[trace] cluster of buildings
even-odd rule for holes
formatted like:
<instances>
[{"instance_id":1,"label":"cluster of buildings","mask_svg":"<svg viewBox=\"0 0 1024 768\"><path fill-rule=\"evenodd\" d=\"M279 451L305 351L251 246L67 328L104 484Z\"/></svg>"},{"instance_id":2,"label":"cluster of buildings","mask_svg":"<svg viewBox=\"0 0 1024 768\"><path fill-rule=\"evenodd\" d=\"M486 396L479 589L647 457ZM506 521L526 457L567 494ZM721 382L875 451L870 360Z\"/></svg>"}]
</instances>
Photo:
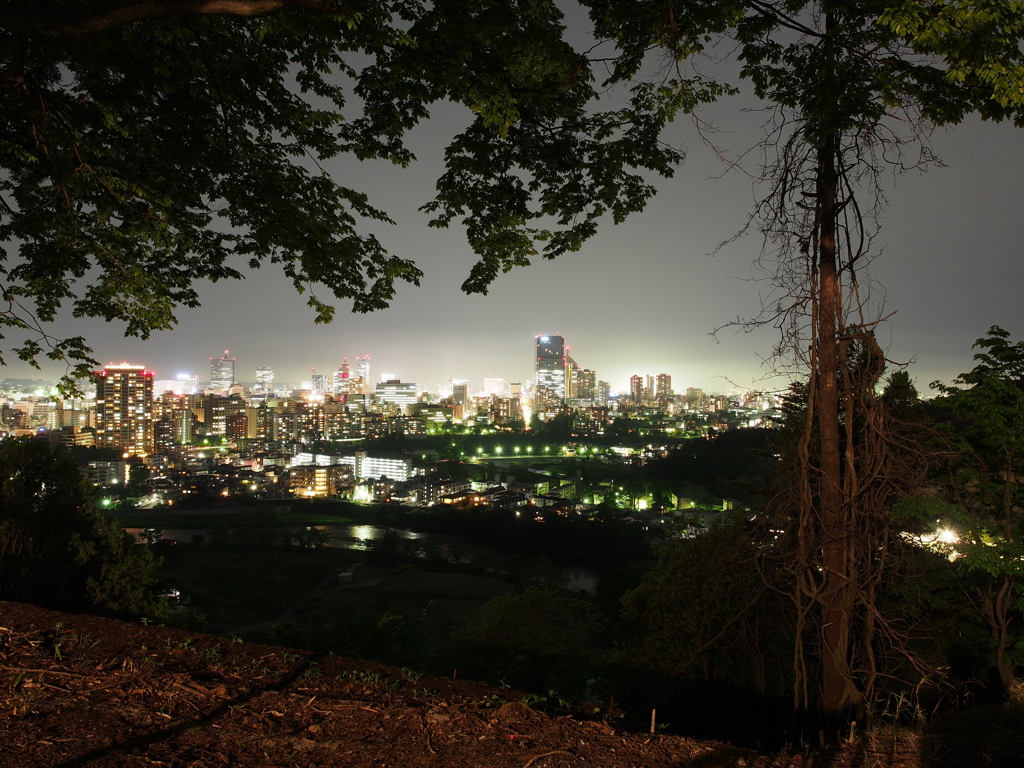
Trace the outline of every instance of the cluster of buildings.
<instances>
[{"instance_id":1,"label":"cluster of buildings","mask_svg":"<svg viewBox=\"0 0 1024 768\"><path fill-rule=\"evenodd\" d=\"M764 419L776 403L759 393L737 400L692 389L676 395L669 374L632 376L628 393L614 394L592 369L581 367L571 358L561 335L542 335L535 338L534 380L518 383L490 377L474 391L468 381L452 380L445 391L430 394L387 373L372 382L369 356L357 357L353 366L345 358L335 372L317 374L296 386L277 386L272 368L256 368L254 384L237 382L236 361L228 352L210 359L209 382L201 382L195 373L162 380L144 366L126 363L109 365L93 374L94 395L70 401L39 395L7 396L0 401L0 436L46 433L53 442L112 449L123 458L166 468L182 467L229 454L237 465L272 473L288 467L293 491L310 495L334 495L341 486L386 481L404 483L417 474L409 458L372 456L362 451L345 451L343 445L394 434L418 435L472 424L507 429L527 427L534 418L544 421L571 413L581 428L600 434L602 428L623 417L663 419L664 424L683 425L686 416L745 411L754 419ZM307 446L333 446L331 455L310 455ZM379 496L381 489L370 488L366 493Z\"/></svg>"}]
</instances>

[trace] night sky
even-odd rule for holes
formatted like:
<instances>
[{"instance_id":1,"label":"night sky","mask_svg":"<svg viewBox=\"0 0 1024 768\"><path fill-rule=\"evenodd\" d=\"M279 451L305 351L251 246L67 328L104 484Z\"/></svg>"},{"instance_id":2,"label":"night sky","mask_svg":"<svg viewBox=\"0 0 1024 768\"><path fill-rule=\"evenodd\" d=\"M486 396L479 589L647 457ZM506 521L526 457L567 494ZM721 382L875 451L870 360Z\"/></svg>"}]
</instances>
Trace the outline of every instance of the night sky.
<instances>
[{"instance_id":1,"label":"night sky","mask_svg":"<svg viewBox=\"0 0 1024 768\"><path fill-rule=\"evenodd\" d=\"M702 142L690 118L679 119L667 139L687 149L688 157L673 179L659 182L660 193L646 210L616 228L611 221L580 251L500 276L488 296L465 296L458 288L475 260L460 228L433 230L417 208L431 199L446 140L467 115L444 111L411 137L419 162L409 169L344 159L329 166L339 181L367 193L398 222L397 226L366 224L392 252L414 259L426 274L421 287L401 286L391 309L369 315L353 315L341 306L332 326L314 326L313 313L276 268L268 266L245 280L201 287L201 309L180 311L178 328L144 341L122 338L123 328L98 321L66 322L56 332L85 334L102 363L127 361L148 366L161 379L192 371L207 380L210 358L227 349L237 360L236 379L252 382L257 366L273 367L278 381L296 381L337 369L343 356L371 355L374 379L386 371L424 387L443 385L450 377L480 384L486 375L517 381L532 377L533 339L538 334L563 334L573 359L619 390L627 388L629 375L670 373L677 391L693 385L711 391L784 386L761 361L778 337L771 328L752 333L720 332L717 342L709 334L714 328L756 313L763 291L752 265L762 248L759 236L753 233L710 256L718 243L734 235L745 222L756 192L748 175L729 171ZM870 275L890 317L877 334L892 361L907 363L922 392L933 379L948 380L972 366L970 345L994 323L1007 329L1015 340L1024 336L1024 307L1019 297L1021 244L1018 233L1024 190L1024 132L1009 126L974 121L933 135L931 144L947 166L885 179L889 200ZM718 146L737 155L757 142L762 115L742 112L743 100L724 101L701 114L723 130L714 137ZM30 376L29 367L11 360L3 376ZM64 369L47 364L42 375L56 378ZM753 153L743 162L752 173L758 170Z\"/></svg>"}]
</instances>

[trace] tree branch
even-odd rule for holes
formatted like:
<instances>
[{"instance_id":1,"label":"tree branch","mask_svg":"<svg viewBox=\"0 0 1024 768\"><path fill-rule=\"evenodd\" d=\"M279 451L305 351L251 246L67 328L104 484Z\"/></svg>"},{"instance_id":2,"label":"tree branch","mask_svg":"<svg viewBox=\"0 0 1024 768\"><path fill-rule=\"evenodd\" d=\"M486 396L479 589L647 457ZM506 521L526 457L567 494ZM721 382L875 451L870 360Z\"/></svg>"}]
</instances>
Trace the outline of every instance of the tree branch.
<instances>
[{"instance_id":1,"label":"tree branch","mask_svg":"<svg viewBox=\"0 0 1024 768\"><path fill-rule=\"evenodd\" d=\"M138 22L174 16L223 15L254 17L271 15L289 6L298 6L313 10L327 12L340 10L340 4L331 0L142 0L124 7L71 20L54 17L52 13L28 11L11 7L0 9L0 29L15 33L47 33L72 38L79 38L100 35L119 27Z\"/></svg>"}]
</instances>

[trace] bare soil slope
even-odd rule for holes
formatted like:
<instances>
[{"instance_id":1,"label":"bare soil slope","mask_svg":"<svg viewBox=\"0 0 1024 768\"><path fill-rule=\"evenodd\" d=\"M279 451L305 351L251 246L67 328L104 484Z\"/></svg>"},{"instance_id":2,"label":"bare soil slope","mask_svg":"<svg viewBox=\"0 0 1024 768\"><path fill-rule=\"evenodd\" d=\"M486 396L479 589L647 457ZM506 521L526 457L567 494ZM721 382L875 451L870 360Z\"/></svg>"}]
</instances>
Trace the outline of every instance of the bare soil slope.
<instances>
[{"instance_id":1,"label":"bare soil slope","mask_svg":"<svg viewBox=\"0 0 1024 768\"><path fill-rule=\"evenodd\" d=\"M814 755L761 755L717 743L701 743L678 737L622 733L604 722L551 716L530 709L513 693L470 682L424 677L375 663L335 658L87 616L56 613L30 605L0 602L0 765L10 768L171 766L178 768L233 766L244 768L339 766L479 768L629 768L749 766L764 768L854 767L923 768L977 765L1024 765L1024 742L1001 741L996 749L974 736L970 754L952 738L903 733L880 733L837 752Z\"/></svg>"}]
</instances>

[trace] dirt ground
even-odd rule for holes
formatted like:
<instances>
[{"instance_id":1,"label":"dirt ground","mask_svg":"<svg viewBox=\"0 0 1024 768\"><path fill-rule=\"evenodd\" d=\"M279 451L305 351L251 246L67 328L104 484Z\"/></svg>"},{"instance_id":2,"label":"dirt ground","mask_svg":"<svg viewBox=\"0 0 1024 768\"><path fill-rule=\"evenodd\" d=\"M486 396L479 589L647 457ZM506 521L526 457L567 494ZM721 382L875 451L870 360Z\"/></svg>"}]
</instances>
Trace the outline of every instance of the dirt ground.
<instances>
[{"instance_id":1,"label":"dirt ground","mask_svg":"<svg viewBox=\"0 0 1024 768\"><path fill-rule=\"evenodd\" d=\"M761 755L725 745L662 735L621 733L604 721L554 717L530 709L514 693L466 681L427 677L370 662L343 659L88 616L55 613L29 605L0 602L0 765L10 768L171 766L175 768L234 766L241 768L301 767L488 768L659 768L747 766L754 768L949 768L999 765L1024 766L1024 745L1018 716L975 723L954 721L931 733L885 731L858 739L841 750L816 754Z\"/></svg>"}]
</instances>

